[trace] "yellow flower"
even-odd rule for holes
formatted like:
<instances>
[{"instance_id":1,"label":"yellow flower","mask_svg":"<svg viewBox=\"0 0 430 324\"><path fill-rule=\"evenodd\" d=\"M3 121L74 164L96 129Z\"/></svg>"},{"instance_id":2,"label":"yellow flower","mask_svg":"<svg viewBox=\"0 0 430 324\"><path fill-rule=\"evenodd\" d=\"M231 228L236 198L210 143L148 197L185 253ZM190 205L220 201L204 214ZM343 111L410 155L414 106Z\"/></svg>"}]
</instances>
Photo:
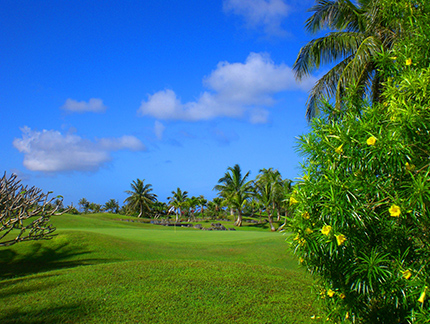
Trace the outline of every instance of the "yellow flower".
<instances>
[{"instance_id":1,"label":"yellow flower","mask_svg":"<svg viewBox=\"0 0 430 324\"><path fill-rule=\"evenodd\" d=\"M368 138L366 142L368 146L369 144L370 146L375 144L377 139L374 137L372 136Z\"/></svg>"},{"instance_id":2,"label":"yellow flower","mask_svg":"<svg viewBox=\"0 0 430 324\"><path fill-rule=\"evenodd\" d=\"M345 319L348 319L349 317L349 312L347 312L345 316Z\"/></svg>"},{"instance_id":3,"label":"yellow flower","mask_svg":"<svg viewBox=\"0 0 430 324\"><path fill-rule=\"evenodd\" d=\"M338 154L342 154L343 150L343 144L340 145L340 146L335 149L335 152Z\"/></svg>"},{"instance_id":4,"label":"yellow flower","mask_svg":"<svg viewBox=\"0 0 430 324\"><path fill-rule=\"evenodd\" d=\"M412 59L410 58L409 57L406 61L406 65L408 66L412 64Z\"/></svg>"},{"instance_id":5,"label":"yellow flower","mask_svg":"<svg viewBox=\"0 0 430 324\"><path fill-rule=\"evenodd\" d=\"M305 219L309 219L310 217L310 216L309 212L305 211L302 215L303 218Z\"/></svg>"},{"instance_id":6,"label":"yellow flower","mask_svg":"<svg viewBox=\"0 0 430 324\"><path fill-rule=\"evenodd\" d=\"M424 303L424 301L426 294L426 292L427 286L421 294L418 300L418 302L423 303Z\"/></svg>"},{"instance_id":7,"label":"yellow flower","mask_svg":"<svg viewBox=\"0 0 430 324\"><path fill-rule=\"evenodd\" d=\"M295 198L291 196L289 200L289 202L290 206L294 204L298 203L298 202Z\"/></svg>"},{"instance_id":8,"label":"yellow flower","mask_svg":"<svg viewBox=\"0 0 430 324\"><path fill-rule=\"evenodd\" d=\"M394 204L389 208L389 212L392 217L399 217L401 213L401 211L400 207Z\"/></svg>"},{"instance_id":9,"label":"yellow flower","mask_svg":"<svg viewBox=\"0 0 430 324\"><path fill-rule=\"evenodd\" d=\"M408 269L409 270L401 271L402 273L402 277L407 280L408 279L412 276L412 272Z\"/></svg>"},{"instance_id":10,"label":"yellow flower","mask_svg":"<svg viewBox=\"0 0 430 324\"><path fill-rule=\"evenodd\" d=\"M295 240L299 240L300 236L299 238L299 234L298 233L294 239Z\"/></svg>"},{"instance_id":11,"label":"yellow flower","mask_svg":"<svg viewBox=\"0 0 430 324\"><path fill-rule=\"evenodd\" d=\"M300 256L299 262L302 263L304 262L304 259L301 257Z\"/></svg>"},{"instance_id":12,"label":"yellow flower","mask_svg":"<svg viewBox=\"0 0 430 324\"><path fill-rule=\"evenodd\" d=\"M308 227L305 231L306 234L310 234L313 233L313 230L309 228Z\"/></svg>"},{"instance_id":13,"label":"yellow flower","mask_svg":"<svg viewBox=\"0 0 430 324\"><path fill-rule=\"evenodd\" d=\"M337 239L338 246L340 246L346 241L346 237L342 234L338 234L340 235L335 235L336 237L336 241Z\"/></svg>"},{"instance_id":14,"label":"yellow flower","mask_svg":"<svg viewBox=\"0 0 430 324\"><path fill-rule=\"evenodd\" d=\"M333 297L335 293L336 292L330 289L327 291L327 294L329 297Z\"/></svg>"},{"instance_id":15,"label":"yellow flower","mask_svg":"<svg viewBox=\"0 0 430 324\"><path fill-rule=\"evenodd\" d=\"M306 244L306 240L302 238L299 240L299 242L300 246L304 246Z\"/></svg>"},{"instance_id":16,"label":"yellow flower","mask_svg":"<svg viewBox=\"0 0 430 324\"><path fill-rule=\"evenodd\" d=\"M332 228L330 225L324 225L322 229L321 228L321 233L325 235L328 235L330 232Z\"/></svg>"},{"instance_id":17,"label":"yellow flower","mask_svg":"<svg viewBox=\"0 0 430 324\"><path fill-rule=\"evenodd\" d=\"M415 169L415 165L414 164L410 164L407 162L406 161L405 167L407 171L413 171Z\"/></svg>"},{"instance_id":18,"label":"yellow flower","mask_svg":"<svg viewBox=\"0 0 430 324\"><path fill-rule=\"evenodd\" d=\"M343 299L347 296L343 293L340 293L339 296L342 300Z\"/></svg>"}]
</instances>

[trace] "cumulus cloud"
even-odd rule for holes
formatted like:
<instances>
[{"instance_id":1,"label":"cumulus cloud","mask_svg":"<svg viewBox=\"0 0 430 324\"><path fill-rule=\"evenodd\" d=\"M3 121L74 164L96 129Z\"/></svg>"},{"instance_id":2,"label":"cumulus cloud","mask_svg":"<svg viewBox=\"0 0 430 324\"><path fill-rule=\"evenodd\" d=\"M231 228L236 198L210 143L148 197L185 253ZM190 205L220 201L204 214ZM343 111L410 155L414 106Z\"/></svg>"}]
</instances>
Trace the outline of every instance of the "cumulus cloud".
<instances>
[{"instance_id":1,"label":"cumulus cloud","mask_svg":"<svg viewBox=\"0 0 430 324\"><path fill-rule=\"evenodd\" d=\"M51 130L36 131L26 126L21 129L22 133L22 138L16 138L13 142L14 147L20 152L24 154L24 166L28 169L34 171L52 172L71 171L94 171L100 168L102 165L111 160L111 152L121 150L141 151L146 149L141 141L133 136L124 136L117 138L103 138L92 141L82 138L76 134L70 133L63 135L59 131Z\"/></svg>"},{"instance_id":2,"label":"cumulus cloud","mask_svg":"<svg viewBox=\"0 0 430 324\"><path fill-rule=\"evenodd\" d=\"M161 122L157 121L155 121L154 128L154 132L158 140L160 140L162 139L165 128L165 127Z\"/></svg>"},{"instance_id":3,"label":"cumulus cloud","mask_svg":"<svg viewBox=\"0 0 430 324\"><path fill-rule=\"evenodd\" d=\"M106 111L107 107L104 105L102 100L97 98L90 98L88 102L82 101L79 102L75 100L69 98L61 108L61 109L72 112L82 113L87 112L91 112L102 113Z\"/></svg>"},{"instance_id":4,"label":"cumulus cloud","mask_svg":"<svg viewBox=\"0 0 430 324\"><path fill-rule=\"evenodd\" d=\"M160 91L148 96L148 100L142 102L137 114L143 116L148 115L161 120L179 120L192 121L207 120L219 117L242 118L247 117L250 122L257 123L267 122L268 114L266 107L275 104L274 95L281 92L298 90L309 91L316 79L308 78L299 84L295 80L292 68L284 64L276 65L270 58L269 54L251 53L244 63L238 63L220 62L217 67L203 82L210 91L204 91L196 101L182 103L174 91L170 89Z\"/></svg>"},{"instance_id":5,"label":"cumulus cloud","mask_svg":"<svg viewBox=\"0 0 430 324\"><path fill-rule=\"evenodd\" d=\"M281 24L283 20L287 17L290 12L290 7L282 0L223 0L223 8L226 13L232 13L243 17L248 28L263 27L266 34L282 36L286 34L285 30L282 29Z\"/></svg>"}]
</instances>

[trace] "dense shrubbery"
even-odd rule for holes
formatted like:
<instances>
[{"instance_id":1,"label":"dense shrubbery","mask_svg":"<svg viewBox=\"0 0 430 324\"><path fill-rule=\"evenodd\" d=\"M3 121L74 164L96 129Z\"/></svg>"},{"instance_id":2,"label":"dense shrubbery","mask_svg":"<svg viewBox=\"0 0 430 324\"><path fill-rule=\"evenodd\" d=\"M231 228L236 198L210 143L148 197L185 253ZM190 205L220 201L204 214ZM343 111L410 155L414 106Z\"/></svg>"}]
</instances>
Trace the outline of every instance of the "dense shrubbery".
<instances>
[{"instance_id":1,"label":"dense shrubbery","mask_svg":"<svg viewBox=\"0 0 430 324\"><path fill-rule=\"evenodd\" d=\"M428 16L428 5L424 2L416 6L407 1L401 1L394 6L392 2L386 13L410 29L407 39L400 42L392 51L382 54L378 63L388 81L384 83L383 102L367 104L350 94L341 112L336 112L329 103L322 104L324 113L322 117L312 120L312 132L299 138L299 150L306 158L303 167L303 178L291 202L295 205L295 216L291 224L293 230L292 245L300 261L317 279L317 292L325 303L328 315L334 322L373 323L425 323L430 321L430 263L430 176L430 83L429 52L430 27Z\"/></svg>"}]
</instances>

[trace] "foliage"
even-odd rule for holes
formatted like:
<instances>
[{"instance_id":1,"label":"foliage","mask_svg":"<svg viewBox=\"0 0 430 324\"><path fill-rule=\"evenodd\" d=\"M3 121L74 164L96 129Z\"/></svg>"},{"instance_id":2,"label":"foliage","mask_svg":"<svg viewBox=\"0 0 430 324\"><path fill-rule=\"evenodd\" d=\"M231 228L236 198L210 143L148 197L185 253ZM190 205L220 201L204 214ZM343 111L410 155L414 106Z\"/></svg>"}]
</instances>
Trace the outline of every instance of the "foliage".
<instances>
[{"instance_id":1,"label":"foliage","mask_svg":"<svg viewBox=\"0 0 430 324\"><path fill-rule=\"evenodd\" d=\"M353 2L348 0L318 0L316 5L310 9L314 13L306 22L306 27L308 31L314 34L328 29L333 31L324 36L313 40L303 47L300 51L293 67L297 78L300 79L310 74L314 70L325 64L335 64L324 76L320 78L310 93L306 115L310 119L318 113L318 102L323 96L330 97L336 96L336 110L339 110L343 99L343 94L347 88L354 88L354 92L361 98L367 94L372 101L379 101L384 79L374 60L378 54L391 49L402 35L403 30L400 21L391 15L386 15L386 7L391 8L395 2L391 0L358 0Z\"/></svg>"},{"instance_id":2,"label":"foliage","mask_svg":"<svg viewBox=\"0 0 430 324\"><path fill-rule=\"evenodd\" d=\"M430 76L429 44L430 34L429 5L422 1L400 1L387 7L387 16L393 15L407 31L408 37L401 40L393 50L382 53L378 59L378 67L388 82L384 83L383 103L366 104L353 95L343 98L347 107L336 121L328 117L333 108L325 102L324 115L312 120L310 133L299 138L299 151L307 158L303 165L303 177L290 201L295 208L295 216L290 225L294 233L291 243L299 260L317 279L317 292L326 304L328 316L337 323L426 323L430 317L430 305L426 294L430 285L430 232L430 163L430 96L429 92Z\"/></svg>"},{"instance_id":3,"label":"foliage","mask_svg":"<svg viewBox=\"0 0 430 324\"><path fill-rule=\"evenodd\" d=\"M172 191L172 197L168 197L169 203L170 206L174 207L175 211L176 218L176 222L180 221L179 220L179 215L184 207L186 208L186 201L188 197L188 193L187 191L183 191L178 187L176 191Z\"/></svg>"},{"instance_id":4,"label":"foliage","mask_svg":"<svg viewBox=\"0 0 430 324\"><path fill-rule=\"evenodd\" d=\"M119 209L119 205L116 199L111 199L110 200L106 202L102 209L105 211L113 213L118 213L120 208Z\"/></svg>"},{"instance_id":5,"label":"foliage","mask_svg":"<svg viewBox=\"0 0 430 324\"><path fill-rule=\"evenodd\" d=\"M144 211L150 211L152 203L154 203L157 199L157 195L152 193L152 185L143 183L146 180L137 179L132 182L131 185L132 190L125 191L129 196L124 201L124 203L127 203L132 210L136 208L139 212L137 217L141 217Z\"/></svg>"},{"instance_id":6,"label":"foliage","mask_svg":"<svg viewBox=\"0 0 430 324\"><path fill-rule=\"evenodd\" d=\"M253 192L253 186L252 181L249 181L248 179L250 172L248 171L243 177L240 166L237 164L233 167L228 167L227 171L223 177L218 180L218 184L213 188L219 192L219 196L225 199L228 206L238 212L238 216L235 224L238 226L242 226L242 210L245 205L250 198Z\"/></svg>"},{"instance_id":7,"label":"foliage","mask_svg":"<svg viewBox=\"0 0 430 324\"><path fill-rule=\"evenodd\" d=\"M279 222L282 208L287 209L289 208L283 202L291 187L291 180L287 179L283 179L279 171L272 168L267 169L261 169L254 183L254 197L258 200L253 202L255 206L260 208L259 203L263 206L268 216L268 220L272 231L276 231L273 223L273 217L275 212L277 212L278 220Z\"/></svg>"},{"instance_id":8,"label":"foliage","mask_svg":"<svg viewBox=\"0 0 430 324\"><path fill-rule=\"evenodd\" d=\"M48 199L50 193L44 194L41 189L22 185L14 173L8 179L5 172L3 176L0 180L0 219L1 223L0 232L0 246L9 246L19 242L32 240L49 239L53 237L52 233L56 230L49 222L51 216L57 213L58 209L62 207L62 197L60 196Z\"/></svg>"},{"instance_id":9,"label":"foliage","mask_svg":"<svg viewBox=\"0 0 430 324\"><path fill-rule=\"evenodd\" d=\"M78 204L80 207L82 212L86 214L87 212L88 214L89 210L90 202L85 198L81 198L78 203Z\"/></svg>"}]
</instances>

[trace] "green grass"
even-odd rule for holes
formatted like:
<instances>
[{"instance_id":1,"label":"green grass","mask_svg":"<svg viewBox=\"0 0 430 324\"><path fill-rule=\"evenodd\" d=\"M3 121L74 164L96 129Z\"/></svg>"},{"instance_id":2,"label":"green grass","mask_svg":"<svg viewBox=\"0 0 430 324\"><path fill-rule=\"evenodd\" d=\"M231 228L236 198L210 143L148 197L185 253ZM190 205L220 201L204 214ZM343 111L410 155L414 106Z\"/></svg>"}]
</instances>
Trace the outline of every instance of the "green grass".
<instances>
[{"instance_id":1,"label":"green grass","mask_svg":"<svg viewBox=\"0 0 430 324\"><path fill-rule=\"evenodd\" d=\"M117 221L118 215L101 214L97 215L64 215L53 219L58 235L53 240L21 243L9 248L0 249L0 323L231 323L312 323L310 317L318 312L310 291L310 280L287 251L284 235L258 230L218 231L205 231Z\"/></svg>"}]
</instances>

